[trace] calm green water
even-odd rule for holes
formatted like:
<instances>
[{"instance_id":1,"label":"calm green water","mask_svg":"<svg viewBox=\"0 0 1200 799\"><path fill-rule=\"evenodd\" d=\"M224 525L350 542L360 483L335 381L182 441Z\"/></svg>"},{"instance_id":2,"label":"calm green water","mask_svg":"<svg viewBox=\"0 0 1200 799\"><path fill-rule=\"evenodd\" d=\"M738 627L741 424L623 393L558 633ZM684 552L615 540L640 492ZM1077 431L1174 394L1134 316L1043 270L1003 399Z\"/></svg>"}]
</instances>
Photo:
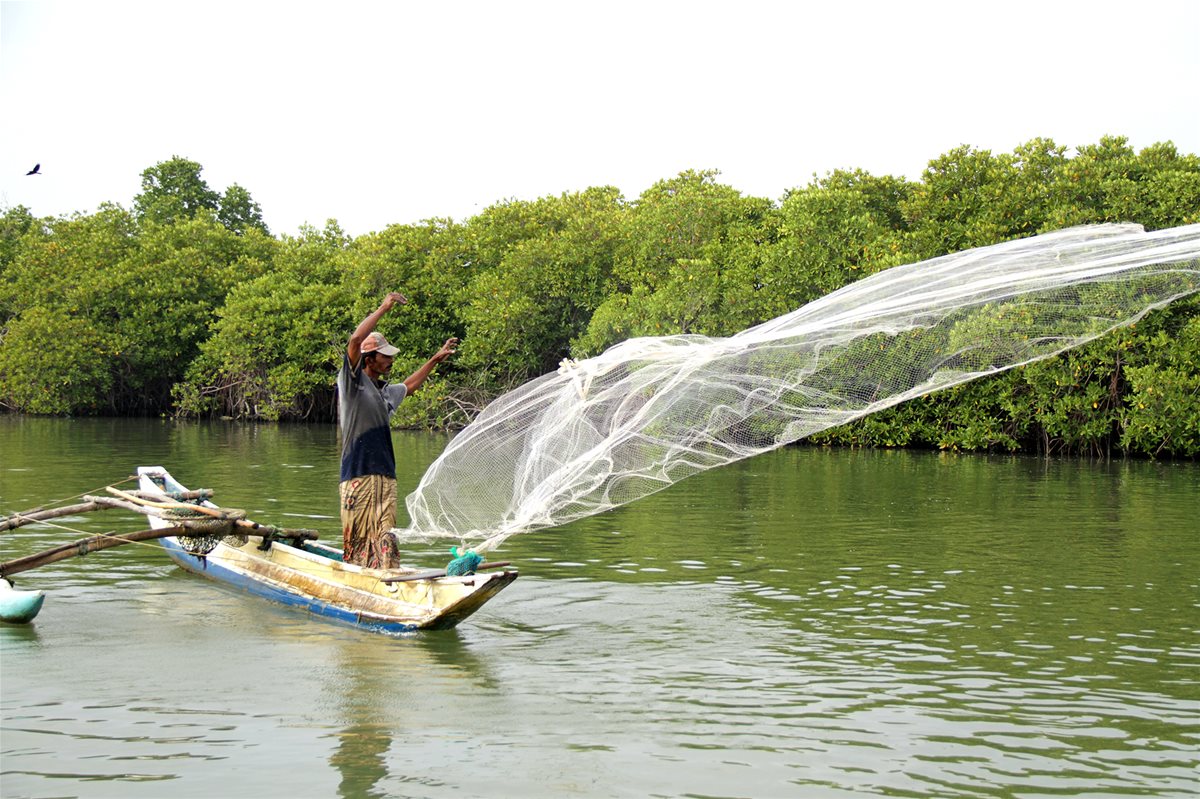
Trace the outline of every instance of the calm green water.
<instances>
[{"instance_id":1,"label":"calm green water","mask_svg":"<svg viewBox=\"0 0 1200 799\"><path fill-rule=\"evenodd\" d=\"M624 509L560 529L514 537L498 555L517 562L523 576L458 630L393 638L336 626L217 586L177 570L153 545L107 551L18 576L19 585L49 589L47 604L33 627L0 626L0 795L7 797L667 796L828 797L1190 796L1200 792L1200 471L1196 464L1114 463L795 448L702 475ZM187 485L216 489L218 500L266 523L316 527L337 541L334 428L184 424L139 420L35 420L0 417L0 512L25 509L121 480L138 465L165 465ZM397 434L406 463L400 487L412 486L446 441L441 436ZM44 525L0 535L0 557L6 560L76 536ZM140 519L110 511L64 521L73 531L142 530ZM444 551L412 551L410 561L430 567L446 563Z\"/></svg>"}]
</instances>

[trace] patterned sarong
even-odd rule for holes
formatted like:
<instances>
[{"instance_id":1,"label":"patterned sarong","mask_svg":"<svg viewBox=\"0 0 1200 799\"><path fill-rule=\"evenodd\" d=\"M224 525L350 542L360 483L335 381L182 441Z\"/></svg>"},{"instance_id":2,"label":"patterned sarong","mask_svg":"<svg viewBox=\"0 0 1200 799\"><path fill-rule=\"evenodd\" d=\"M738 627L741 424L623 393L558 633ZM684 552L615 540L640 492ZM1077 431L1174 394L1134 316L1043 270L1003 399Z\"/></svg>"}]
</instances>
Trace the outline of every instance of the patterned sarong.
<instances>
[{"instance_id":1,"label":"patterned sarong","mask_svg":"<svg viewBox=\"0 0 1200 799\"><path fill-rule=\"evenodd\" d=\"M376 475L366 475L339 483L340 513L343 532L344 562L374 568L389 569L398 563L397 539L388 531L395 526L397 497L395 479Z\"/></svg>"}]
</instances>

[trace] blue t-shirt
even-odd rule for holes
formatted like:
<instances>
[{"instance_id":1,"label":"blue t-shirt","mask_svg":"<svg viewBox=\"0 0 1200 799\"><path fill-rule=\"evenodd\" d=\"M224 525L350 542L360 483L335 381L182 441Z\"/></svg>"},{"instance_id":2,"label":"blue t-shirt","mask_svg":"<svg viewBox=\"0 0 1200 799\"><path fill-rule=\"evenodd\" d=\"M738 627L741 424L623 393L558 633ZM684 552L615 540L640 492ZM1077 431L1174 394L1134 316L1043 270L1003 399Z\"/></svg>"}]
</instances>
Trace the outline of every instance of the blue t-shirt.
<instances>
[{"instance_id":1,"label":"blue t-shirt","mask_svg":"<svg viewBox=\"0 0 1200 799\"><path fill-rule=\"evenodd\" d=\"M343 354L343 363L337 378L339 421L343 446L340 474L341 482L372 473L395 479L395 460L389 423L390 417L407 393L404 383L391 384L385 383L381 390L365 372L361 357L356 367L350 364L348 355Z\"/></svg>"}]
</instances>

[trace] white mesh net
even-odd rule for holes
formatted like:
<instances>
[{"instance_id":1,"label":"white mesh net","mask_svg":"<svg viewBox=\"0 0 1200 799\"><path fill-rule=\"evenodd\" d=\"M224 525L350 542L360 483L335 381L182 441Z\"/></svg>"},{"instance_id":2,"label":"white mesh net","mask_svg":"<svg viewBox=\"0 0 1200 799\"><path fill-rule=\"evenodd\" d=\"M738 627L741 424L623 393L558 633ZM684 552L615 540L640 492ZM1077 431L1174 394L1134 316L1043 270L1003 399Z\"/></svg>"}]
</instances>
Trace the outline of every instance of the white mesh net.
<instances>
[{"instance_id":1,"label":"white mesh net","mask_svg":"<svg viewBox=\"0 0 1200 799\"><path fill-rule=\"evenodd\" d=\"M495 400L448 445L407 500L411 528L395 531L403 538L454 537L488 550L515 533L557 525L630 502L699 472L755 455L930 392L1054 355L1131 322L1152 309L1200 289L1200 224L1147 233L1138 225L1100 225L1074 228L889 269L847 286L786 315L725 339L685 335L628 340L593 358L570 363Z\"/></svg>"}]
</instances>

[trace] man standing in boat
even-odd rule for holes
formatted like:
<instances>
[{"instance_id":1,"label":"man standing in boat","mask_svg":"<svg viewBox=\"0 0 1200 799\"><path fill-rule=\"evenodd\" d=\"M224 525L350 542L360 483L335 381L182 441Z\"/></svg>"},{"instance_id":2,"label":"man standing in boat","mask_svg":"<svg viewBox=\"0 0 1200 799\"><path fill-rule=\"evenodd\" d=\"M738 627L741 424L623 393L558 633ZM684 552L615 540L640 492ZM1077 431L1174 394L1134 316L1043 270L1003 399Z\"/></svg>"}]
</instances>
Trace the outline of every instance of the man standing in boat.
<instances>
[{"instance_id":1,"label":"man standing in boat","mask_svg":"<svg viewBox=\"0 0 1200 799\"><path fill-rule=\"evenodd\" d=\"M407 304L407 299L397 291L388 294L379 307L362 321L349 338L343 363L337 378L337 387L342 447L339 488L345 562L375 568L392 568L398 558L397 543L388 530L395 526L397 497L394 454L389 421L392 414L403 399L422 386L435 366L454 354L459 339L449 338L435 355L400 384L386 382L398 351L375 329L381 318L397 305Z\"/></svg>"}]
</instances>

